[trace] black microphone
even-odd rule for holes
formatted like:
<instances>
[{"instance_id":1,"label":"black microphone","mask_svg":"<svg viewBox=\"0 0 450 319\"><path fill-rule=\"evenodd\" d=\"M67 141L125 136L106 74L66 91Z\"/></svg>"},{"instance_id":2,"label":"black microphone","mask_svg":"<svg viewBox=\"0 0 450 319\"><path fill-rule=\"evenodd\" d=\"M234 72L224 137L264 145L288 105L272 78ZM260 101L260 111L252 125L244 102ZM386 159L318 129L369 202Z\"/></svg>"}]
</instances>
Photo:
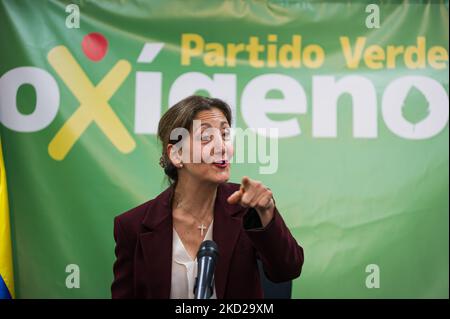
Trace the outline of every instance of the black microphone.
<instances>
[{"instance_id":1,"label":"black microphone","mask_svg":"<svg viewBox=\"0 0 450 319\"><path fill-rule=\"evenodd\" d=\"M209 299L213 293L214 285L214 272L217 258L219 254L218 247L215 242L210 240L206 240L201 243L199 250L197 254L197 260L198 264L197 275L195 282L194 291L194 299Z\"/></svg>"}]
</instances>

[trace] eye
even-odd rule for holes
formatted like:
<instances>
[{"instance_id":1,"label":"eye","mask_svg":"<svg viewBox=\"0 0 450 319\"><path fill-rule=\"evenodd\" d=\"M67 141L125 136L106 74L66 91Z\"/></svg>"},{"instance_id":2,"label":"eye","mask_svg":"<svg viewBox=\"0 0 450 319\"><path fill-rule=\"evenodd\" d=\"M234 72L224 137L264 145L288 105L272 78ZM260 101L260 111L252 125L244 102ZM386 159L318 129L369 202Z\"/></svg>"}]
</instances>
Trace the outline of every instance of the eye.
<instances>
[{"instance_id":1,"label":"eye","mask_svg":"<svg viewBox=\"0 0 450 319\"><path fill-rule=\"evenodd\" d=\"M229 140L230 138L230 130L228 129L224 129L223 133L222 134L222 138L225 140Z\"/></svg>"},{"instance_id":2,"label":"eye","mask_svg":"<svg viewBox=\"0 0 450 319\"><path fill-rule=\"evenodd\" d=\"M201 137L201 141L204 142L208 142L212 140L212 135L208 134L202 134Z\"/></svg>"}]
</instances>

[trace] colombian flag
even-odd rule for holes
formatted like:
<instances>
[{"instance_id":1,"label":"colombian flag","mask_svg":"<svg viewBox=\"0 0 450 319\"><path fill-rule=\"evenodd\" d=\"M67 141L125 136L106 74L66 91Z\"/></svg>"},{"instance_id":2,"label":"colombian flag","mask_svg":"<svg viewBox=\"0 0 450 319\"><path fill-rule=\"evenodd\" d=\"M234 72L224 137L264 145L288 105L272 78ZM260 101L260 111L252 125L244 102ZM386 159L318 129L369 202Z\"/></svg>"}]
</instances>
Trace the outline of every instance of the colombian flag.
<instances>
[{"instance_id":1,"label":"colombian flag","mask_svg":"<svg viewBox=\"0 0 450 319\"><path fill-rule=\"evenodd\" d=\"M0 299L9 299L14 298L14 289L13 272L12 255L10 229L9 212L5 169L2 152L1 139L0 141Z\"/></svg>"}]
</instances>

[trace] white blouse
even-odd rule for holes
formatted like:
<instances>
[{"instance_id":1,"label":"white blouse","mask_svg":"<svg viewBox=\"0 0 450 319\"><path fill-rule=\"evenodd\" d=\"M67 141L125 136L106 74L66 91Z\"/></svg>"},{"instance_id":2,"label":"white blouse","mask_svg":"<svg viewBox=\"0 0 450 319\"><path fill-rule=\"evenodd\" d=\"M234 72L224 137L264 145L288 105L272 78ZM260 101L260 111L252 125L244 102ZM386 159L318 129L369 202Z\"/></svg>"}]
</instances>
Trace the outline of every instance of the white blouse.
<instances>
[{"instance_id":1,"label":"white blouse","mask_svg":"<svg viewBox=\"0 0 450 319\"><path fill-rule=\"evenodd\" d=\"M193 260L185 248L174 227L173 230L172 264L171 286L170 299L194 299L194 293L195 279L197 275L197 258ZM206 234L204 240L212 240L212 236L213 222L210 223ZM215 289L214 287L211 299L217 299Z\"/></svg>"}]
</instances>

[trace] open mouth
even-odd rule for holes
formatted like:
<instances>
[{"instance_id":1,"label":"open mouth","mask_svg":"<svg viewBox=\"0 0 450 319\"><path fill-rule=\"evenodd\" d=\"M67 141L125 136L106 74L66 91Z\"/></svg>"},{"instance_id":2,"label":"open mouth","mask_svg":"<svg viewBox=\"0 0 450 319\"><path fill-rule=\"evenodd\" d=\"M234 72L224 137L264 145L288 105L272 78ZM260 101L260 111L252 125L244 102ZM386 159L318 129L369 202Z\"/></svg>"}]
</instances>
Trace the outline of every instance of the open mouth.
<instances>
[{"instance_id":1,"label":"open mouth","mask_svg":"<svg viewBox=\"0 0 450 319\"><path fill-rule=\"evenodd\" d=\"M225 168L229 165L228 161L224 160L220 160L222 161L218 161L211 163L215 166L221 168Z\"/></svg>"}]
</instances>

